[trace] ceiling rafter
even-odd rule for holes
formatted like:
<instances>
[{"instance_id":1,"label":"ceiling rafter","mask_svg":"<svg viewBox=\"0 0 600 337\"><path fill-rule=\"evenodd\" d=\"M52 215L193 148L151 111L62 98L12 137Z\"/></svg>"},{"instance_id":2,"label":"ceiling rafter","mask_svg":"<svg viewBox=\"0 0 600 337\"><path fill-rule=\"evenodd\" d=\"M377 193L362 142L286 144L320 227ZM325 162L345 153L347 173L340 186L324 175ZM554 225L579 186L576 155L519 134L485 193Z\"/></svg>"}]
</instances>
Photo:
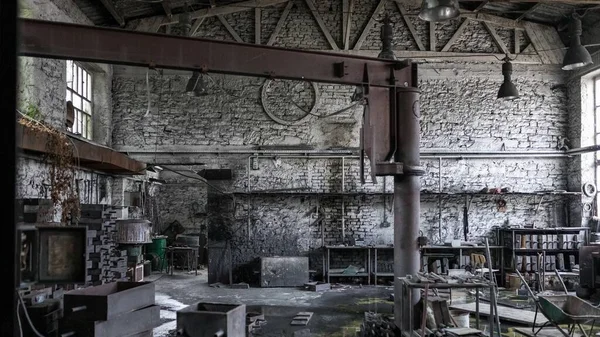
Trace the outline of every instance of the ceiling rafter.
<instances>
[{"instance_id":1,"label":"ceiling rafter","mask_svg":"<svg viewBox=\"0 0 600 337\"><path fill-rule=\"evenodd\" d=\"M121 27L125 26L125 21L123 16L117 9L114 4L112 0L100 0L102 4L111 15L117 22Z\"/></svg>"}]
</instances>

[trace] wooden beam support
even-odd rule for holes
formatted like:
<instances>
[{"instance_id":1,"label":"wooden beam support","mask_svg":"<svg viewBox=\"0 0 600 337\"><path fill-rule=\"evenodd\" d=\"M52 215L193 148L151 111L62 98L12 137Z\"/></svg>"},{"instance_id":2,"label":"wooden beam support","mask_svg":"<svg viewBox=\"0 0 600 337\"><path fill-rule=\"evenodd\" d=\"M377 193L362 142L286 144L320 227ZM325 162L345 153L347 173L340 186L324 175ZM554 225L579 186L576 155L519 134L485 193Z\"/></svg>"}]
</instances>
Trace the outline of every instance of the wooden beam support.
<instances>
[{"instance_id":1,"label":"wooden beam support","mask_svg":"<svg viewBox=\"0 0 600 337\"><path fill-rule=\"evenodd\" d=\"M256 7L258 8L255 8L255 44L261 44L261 19L262 17L261 12L261 8Z\"/></svg>"},{"instance_id":2,"label":"wooden beam support","mask_svg":"<svg viewBox=\"0 0 600 337\"><path fill-rule=\"evenodd\" d=\"M472 11L476 13L478 12L486 6L490 0L485 0L481 2L481 3Z\"/></svg>"},{"instance_id":3,"label":"wooden beam support","mask_svg":"<svg viewBox=\"0 0 600 337\"><path fill-rule=\"evenodd\" d=\"M366 39L368 35L376 20L377 15L382 11L385 6L385 4L386 0L379 0L379 2L375 10L374 10L361 34L358 39L353 49L354 50L359 50Z\"/></svg>"},{"instance_id":4,"label":"wooden beam support","mask_svg":"<svg viewBox=\"0 0 600 337\"><path fill-rule=\"evenodd\" d=\"M333 50L339 50L339 49L335 41L332 36L321 17L317 10L317 9L313 0L305 0L305 1L317 23L325 37L328 42Z\"/></svg>"},{"instance_id":5,"label":"wooden beam support","mask_svg":"<svg viewBox=\"0 0 600 337\"><path fill-rule=\"evenodd\" d=\"M525 18L527 15L535 11L542 3L540 2L534 4L518 17L514 20L518 22Z\"/></svg>"},{"instance_id":6,"label":"wooden beam support","mask_svg":"<svg viewBox=\"0 0 600 337\"><path fill-rule=\"evenodd\" d=\"M423 43L418 35L414 26L412 22L408 16L406 10L403 5L397 0L395 1L394 1L400 13L416 44L420 51L421 50L426 50L426 49Z\"/></svg>"},{"instance_id":7,"label":"wooden beam support","mask_svg":"<svg viewBox=\"0 0 600 337\"><path fill-rule=\"evenodd\" d=\"M436 23L434 22L429 22L429 27L430 45L430 51L436 51L436 42L435 29Z\"/></svg>"},{"instance_id":8,"label":"wooden beam support","mask_svg":"<svg viewBox=\"0 0 600 337\"><path fill-rule=\"evenodd\" d=\"M241 38L233 28L228 22L222 15L218 15L217 17L221 23L226 29L236 42L243 42L243 40Z\"/></svg>"},{"instance_id":9,"label":"wooden beam support","mask_svg":"<svg viewBox=\"0 0 600 337\"><path fill-rule=\"evenodd\" d=\"M417 62L445 62L456 61L463 62L467 60L475 62L485 62L498 63L507 55L496 53L481 53L459 52L420 51L400 50L394 50L395 57L400 60L407 59ZM541 64L540 57L533 51L526 53L521 53L518 58L511 62L514 64ZM380 51L376 50L358 50L360 51L350 50L346 51L341 50L334 53L346 54L369 57L377 57ZM516 54L508 54L511 58L515 58Z\"/></svg>"},{"instance_id":10,"label":"wooden beam support","mask_svg":"<svg viewBox=\"0 0 600 337\"><path fill-rule=\"evenodd\" d=\"M285 23L290 11L294 4L293 1L289 1L283 11L278 21L274 30L269 38L269 39L266 45L271 47L274 43L278 35Z\"/></svg>"},{"instance_id":11,"label":"wooden beam support","mask_svg":"<svg viewBox=\"0 0 600 337\"><path fill-rule=\"evenodd\" d=\"M478 13L466 11L461 11L460 16L464 18L468 18L472 20L482 22L486 22L500 26L507 29L524 29L523 22L518 22L514 20L493 15L479 12Z\"/></svg>"},{"instance_id":12,"label":"wooden beam support","mask_svg":"<svg viewBox=\"0 0 600 337\"><path fill-rule=\"evenodd\" d=\"M100 0L103 5L122 28L123 27L125 26L125 21L123 17L119 12L112 1L113 0Z\"/></svg>"},{"instance_id":13,"label":"wooden beam support","mask_svg":"<svg viewBox=\"0 0 600 337\"><path fill-rule=\"evenodd\" d=\"M509 53L508 49L503 41L499 36L493 26L487 22L482 23L486 29L492 37L495 43L500 50L503 54L507 54Z\"/></svg>"},{"instance_id":14,"label":"wooden beam support","mask_svg":"<svg viewBox=\"0 0 600 337\"><path fill-rule=\"evenodd\" d=\"M514 38L514 52L515 54L519 54L520 52L520 38L519 31L515 29L513 30Z\"/></svg>"},{"instance_id":15,"label":"wooden beam support","mask_svg":"<svg viewBox=\"0 0 600 337\"><path fill-rule=\"evenodd\" d=\"M122 153L116 151L107 147L96 145L90 142L71 135L66 135L73 142L68 142L70 147L74 145L74 157L82 167L89 168L113 174L143 175L147 164L133 159ZM17 147L25 151L29 151L39 153L47 153L47 143L51 140L47 133L21 124L17 124L16 129L16 143Z\"/></svg>"},{"instance_id":16,"label":"wooden beam support","mask_svg":"<svg viewBox=\"0 0 600 337\"><path fill-rule=\"evenodd\" d=\"M347 14L347 18L344 36L343 35L344 41L344 48L345 50L349 50L350 46L350 38L352 27L352 18L355 0L348 0Z\"/></svg>"},{"instance_id":17,"label":"wooden beam support","mask_svg":"<svg viewBox=\"0 0 600 337\"><path fill-rule=\"evenodd\" d=\"M458 39L462 34L467 26L468 26L470 22L470 18L465 18L464 20L449 40L442 49L441 52L447 52L451 47Z\"/></svg>"},{"instance_id":18,"label":"wooden beam support","mask_svg":"<svg viewBox=\"0 0 600 337\"><path fill-rule=\"evenodd\" d=\"M190 36L194 36L196 35L199 28L205 20L205 18L198 18L200 19L196 19L192 26L190 30Z\"/></svg>"},{"instance_id":19,"label":"wooden beam support","mask_svg":"<svg viewBox=\"0 0 600 337\"><path fill-rule=\"evenodd\" d=\"M162 6L165 13L168 18L170 18L172 17L171 4L171 0L162 0Z\"/></svg>"},{"instance_id":20,"label":"wooden beam support","mask_svg":"<svg viewBox=\"0 0 600 337\"><path fill-rule=\"evenodd\" d=\"M202 9L196 11L190 12L191 19L196 19L204 17L210 17L235 13L249 10L258 7L262 8L267 7L273 6L279 4L288 2L290 0L246 0L248 1L237 2L232 4ZM172 15L174 16L163 24L175 24L179 22L179 15Z\"/></svg>"},{"instance_id":21,"label":"wooden beam support","mask_svg":"<svg viewBox=\"0 0 600 337\"><path fill-rule=\"evenodd\" d=\"M342 0L342 48L346 49L345 46L345 40L347 28L348 19L348 15L349 11L348 10L349 0Z\"/></svg>"}]
</instances>

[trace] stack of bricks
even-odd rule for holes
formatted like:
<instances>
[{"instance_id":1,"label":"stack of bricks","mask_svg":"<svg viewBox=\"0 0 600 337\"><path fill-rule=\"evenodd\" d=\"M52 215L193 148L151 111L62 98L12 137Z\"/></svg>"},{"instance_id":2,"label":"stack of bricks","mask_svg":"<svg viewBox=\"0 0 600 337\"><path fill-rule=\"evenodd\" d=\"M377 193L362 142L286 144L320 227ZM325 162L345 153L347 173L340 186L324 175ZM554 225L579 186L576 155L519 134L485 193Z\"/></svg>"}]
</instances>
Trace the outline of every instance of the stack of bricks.
<instances>
[{"instance_id":1,"label":"stack of bricks","mask_svg":"<svg viewBox=\"0 0 600 337\"><path fill-rule=\"evenodd\" d=\"M111 282L128 280L126 273L127 271L127 251L118 248L116 240L116 220L127 218L128 213L127 208L102 205L88 205L81 205L81 214L79 225L88 227L88 241L87 248L88 252L87 271L87 285L93 286Z\"/></svg>"}]
</instances>

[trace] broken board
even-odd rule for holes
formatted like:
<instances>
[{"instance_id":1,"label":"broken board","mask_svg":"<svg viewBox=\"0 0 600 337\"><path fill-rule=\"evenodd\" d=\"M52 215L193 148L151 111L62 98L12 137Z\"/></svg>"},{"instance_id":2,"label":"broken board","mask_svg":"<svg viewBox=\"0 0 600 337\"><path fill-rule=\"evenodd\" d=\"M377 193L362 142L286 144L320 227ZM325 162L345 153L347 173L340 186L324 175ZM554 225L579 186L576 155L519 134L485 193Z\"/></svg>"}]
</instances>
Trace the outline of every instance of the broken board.
<instances>
[{"instance_id":1,"label":"broken board","mask_svg":"<svg viewBox=\"0 0 600 337\"><path fill-rule=\"evenodd\" d=\"M534 324L535 312L527 310L498 306L498 313L501 320L516 323L525 324L531 326ZM454 309L466 311L470 313L476 313L476 303L467 303L465 304L459 304L451 305L449 309ZM481 316L489 316L490 310L490 304L480 303L479 310ZM548 322L547 318L540 313L538 313L536 323L535 321L535 326L540 326Z\"/></svg>"},{"instance_id":2,"label":"broken board","mask_svg":"<svg viewBox=\"0 0 600 337\"><path fill-rule=\"evenodd\" d=\"M544 328L539 332L535 336L533 333L531 329L532 328L528 328L518 327L513 329L515 330L514 331L525 336L530 337L564 337L564 335L557 329L552 327ZM575 329L573 337L580 337L583 335L576 330Z\"/></svg>"},{"instance_id":3,"label":"broken board","mask_svg":"<svg viewBox=\"0 0 600 337\"><path fill-rule=\"evenodd\" d=\"M313 312L298 312L291 322L290 325L295 326L306 326L311 318L313 314Z\"/></svg>"}]
</instances>

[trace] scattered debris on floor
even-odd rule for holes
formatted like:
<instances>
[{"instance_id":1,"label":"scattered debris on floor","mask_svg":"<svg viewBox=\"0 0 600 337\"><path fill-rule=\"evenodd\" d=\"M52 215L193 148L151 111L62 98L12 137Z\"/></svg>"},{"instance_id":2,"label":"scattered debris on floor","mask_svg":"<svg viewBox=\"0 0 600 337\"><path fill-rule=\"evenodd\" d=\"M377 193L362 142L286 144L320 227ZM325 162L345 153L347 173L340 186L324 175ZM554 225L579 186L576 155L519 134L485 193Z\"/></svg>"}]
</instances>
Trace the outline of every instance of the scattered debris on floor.
<instances>
[{"instance_id":1,"label":"scattered debris on floor","mask_svg":"<svg viewBox=\"0 0 600 337\"><path fill-rule=\"evenodd\" d=\"M251 312L246 314L246 316L247 332L249 336L261 334L262 332L262 326L266 324L267 322L265 318L264 314L260 313Z\"/></svg>"},{"instance_id":2,"label":"scattered debris on floor","mask_svg":"<svg viewBox=\"0 0 600 337\"><path fill-rule=\"evenodd\" d=\"M304 329L295 331L294 330L293 337L311 337L312 335L310 329Z\"/></svg>"},{"instance_id":3,"label":"scattered debris on floor","mask_svg":"<svg viewBox=\"0 0 600 337\"><path fill-rule=\"evenodd\" d=\"M313 312L298 312L291 322L290 325L294 326L298 325L299 326L306 326L312 317L313 316Z\"/></svg>"},{"instance_id":4,"label":"scattered debris on floor","mask_svg":"<svg viewBox=\"0 0 600 337\"><path fill-rule=\"evenodd\" d=\"M216 282L209 285L211 287L216 288L220 288L239 289L249 289L250 287L250 285L249 284L244 282L228 285L224 284L220 282Z\"/></svg>"},{"instance_id":5,"label":"scattered debris on floor","mask_svg":"<svg viewBox=\"0 0 600 337\"><path fill-rule=\"evenodd\" d=\"M364 315L364 320L360 328L360 337L392 337L396 335L394 331L395 327L394 320L393 316L387 316L381 313L365 312Z\"/></svg>"},{"instance_id":6,"label":"scattered debris on floor","mask_svg":"<svg viewBox=\"0 0 600 337\"><path fill-rule=\"evenodd\" d=\"M330 283L320 282L309 282L304 284L304 288L308 290L317 292L329 290L331 289L331 287Z\"/></svg>"}]
</instances>

